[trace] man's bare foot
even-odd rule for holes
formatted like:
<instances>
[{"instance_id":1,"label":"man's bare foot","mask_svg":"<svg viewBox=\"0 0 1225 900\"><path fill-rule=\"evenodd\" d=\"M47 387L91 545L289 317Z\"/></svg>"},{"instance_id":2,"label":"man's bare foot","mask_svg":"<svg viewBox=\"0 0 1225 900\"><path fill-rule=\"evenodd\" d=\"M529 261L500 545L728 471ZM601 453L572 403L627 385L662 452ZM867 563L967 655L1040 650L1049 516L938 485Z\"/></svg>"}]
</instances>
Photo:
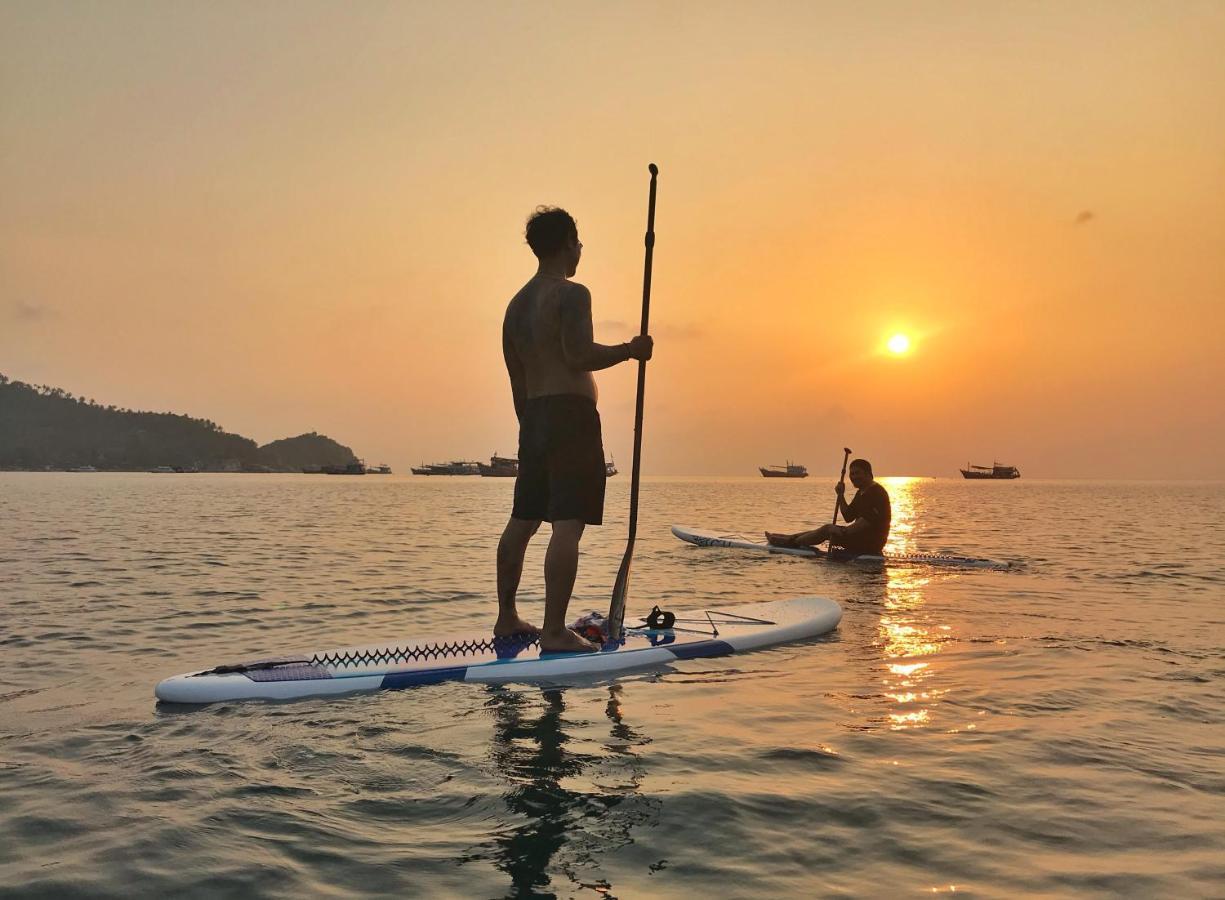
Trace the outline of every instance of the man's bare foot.
<instances>
[{"instance_id":1,"label":"man's bare foot","mask_svg":"<svg viewBox=\"0 0 1225 900\"><path fill-rule=\"evenodd\" d=\"M539 635L540 631L538 627L531 624L516 615L510 616L504 616L500 615L495 624L493 632L495 637L507 637L512 635L525 634Z\"/></svg>"},{"instance_id":2,"label":"man's bare foot","mask_svg":"<svg viewBox=\"0 0 1225 900\"><path fill-rule=\"evenodd\" d=\"M557 633L549 632L550 633L541 632L540 643L542 653L579 652L595 652L599 650L599 646L587 640L567 627Z\"/></svg>"},{"instance_id":3,"label":"man's bare foot","mask_svg":"<svg viewBox=\"0 0 1225 900\"><path fill-rule=\"evenodd\" d=\"M765 532L766 542L772 546L789 547L794 547L794 538L790 535L777 533Z\"/></svg>"}]
</instances>

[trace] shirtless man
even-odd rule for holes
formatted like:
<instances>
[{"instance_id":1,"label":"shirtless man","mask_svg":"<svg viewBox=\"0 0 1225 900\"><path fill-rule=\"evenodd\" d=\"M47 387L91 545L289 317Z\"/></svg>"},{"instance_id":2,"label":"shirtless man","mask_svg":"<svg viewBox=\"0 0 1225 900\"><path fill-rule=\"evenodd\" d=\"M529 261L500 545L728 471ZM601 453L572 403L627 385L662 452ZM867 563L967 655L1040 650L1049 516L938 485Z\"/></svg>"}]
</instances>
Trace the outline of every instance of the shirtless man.
<instances>
[{"instance_id":1,"label":"shirtless man","mask_svg":"<svg viewBox=\"0 0 1225 900\"><path fill-rule=\"evenodd\" d=\"M870 462L865 459L857 459L851 462L849 470L850 480L857 489L854 499L848 504L844 496L845 486L840 480L835 488L839 509L848 525L825 524L814 530L788 534L766 532L765 537L771 545L790 547L810 547L829 541L831 550L837 547L858 555L880 555L887 541L891 522L891 506L887 491L875 480Z\"/></svg>"},{"instance_id":2,"label":"shirtless man","mask_svg":"<svg viewBox=\"0 0 1225 900\"><path fill-rule=\"evenodd\" d=\"M537 272L509 302L503 324L503 351L520 428L519 469L515 485L513 510L497 550L498 617L493 634L539 633L542 652L594 651L599 648L566 627L565 618L577 571L579 544L586 525L601 525L606 475L595 381L591 373L632 359L650 360L654 343L649 336L637 336L627 343L610 346L594 342L590 293L585 286L568 280L577 270L582 248L574 219L563 209L539 207L527 223L526 240L539 262ZM516 598L526 547L543 520L553 524L545 561L545 614L543 628L538 629L518 616Z\"/></svg>"}]
</instances>

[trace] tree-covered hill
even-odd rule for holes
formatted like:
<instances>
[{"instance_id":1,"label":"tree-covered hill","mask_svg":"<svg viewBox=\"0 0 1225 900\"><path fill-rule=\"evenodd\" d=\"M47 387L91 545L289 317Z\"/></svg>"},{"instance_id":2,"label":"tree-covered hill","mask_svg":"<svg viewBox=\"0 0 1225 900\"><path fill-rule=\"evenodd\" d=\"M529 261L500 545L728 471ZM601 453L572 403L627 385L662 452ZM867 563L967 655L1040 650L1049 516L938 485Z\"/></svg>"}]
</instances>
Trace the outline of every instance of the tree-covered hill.
<instances>
[{"instance_id":1,"label":"tree-covered hill","mask_svg":"<svg viewBox=\"0 0 1225 900\"><path fill-rule=\"evenodd\" d=\"M325 436L311 432L295 437L281 439L262 446L259 451L267 462L279 470L296 471L323 466L345 466L358 460L349 447L340 444Z\"/></svg>"},{"instance_id":2,"label":"tree-covered hill","mask_svg":"<svg viewBox=\"0 0 1225 900\"><path fill-rule=\"evenodd\" d=\"M300 471L304 468L356 461L350 449L315 433L259 446L251 439L226 432L213 421L169 413L140 412L99 403L52 387L13 381L0 373L0 469L64 469L90 465L103 470L147 470L163 466L204 471Z\"/></svg>"}]
</instances>

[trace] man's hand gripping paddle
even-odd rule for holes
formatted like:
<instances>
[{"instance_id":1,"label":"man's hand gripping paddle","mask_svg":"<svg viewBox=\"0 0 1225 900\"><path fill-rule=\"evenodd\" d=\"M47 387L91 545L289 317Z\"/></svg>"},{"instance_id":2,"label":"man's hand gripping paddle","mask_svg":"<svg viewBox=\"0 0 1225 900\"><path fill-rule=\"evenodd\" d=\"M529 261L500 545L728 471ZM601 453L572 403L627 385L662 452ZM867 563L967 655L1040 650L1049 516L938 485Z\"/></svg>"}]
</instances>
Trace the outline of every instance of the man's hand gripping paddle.
<instances>
[{"instance_id":1,"label":"man's hand gripping paddle","mask_svg":"<svg viewBox=\"0 0 1225 900\"><path fill-rule=\"evenodd\" d=\"M845 481L848 460L852 452L851 448L844 448L844 457L840 477L838 484L843 487L843 491L837 492L834 509L833 520L832 518L831 527L836 525L838 517L840 505L844 495ZM831 537L830 546L832 550L833 545Z\"/></svg>"}]
</instances>

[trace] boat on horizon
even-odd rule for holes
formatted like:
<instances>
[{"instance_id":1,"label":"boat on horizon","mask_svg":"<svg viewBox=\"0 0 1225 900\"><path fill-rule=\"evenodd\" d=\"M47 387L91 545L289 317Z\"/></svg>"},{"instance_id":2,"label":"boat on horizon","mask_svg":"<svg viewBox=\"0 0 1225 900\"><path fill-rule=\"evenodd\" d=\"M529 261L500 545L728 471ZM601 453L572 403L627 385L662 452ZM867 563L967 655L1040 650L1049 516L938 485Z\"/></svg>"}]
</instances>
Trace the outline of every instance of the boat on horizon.
<instances>
[{"instance_id":1,"label":"boat on horizon","mask_svg":"<svg viewBox=\"0 0 1225 900\"><path fill-rule=\"evenodd\" d=\"M368 472L363 461L358 460L343 466L335 465L326 465L321 467L321 473L331 475L364 475Z\"/></svg>"},{"instance_id":2,"label":"boat on horizon","mask_svg":"<svg viewBox=\"0 0 1225 900\"><path fill-rule=\"evenodd\" d=\"M518 462L517 458L501 457L495 453L490 459L490 464L477 463L478 471L482 477L516 477L518 473ZM618 474L614 460L605 462L605 477L612 477ZM439 474L428 472L419 472L414 468L414 474Z\"/></svg>"},{"instance_id":3,"label":"boat on horizon","mask_svg":"<svg viewBox=\"0 0 1225 900\"><path fill-rule=\"evenodd\" d=\"M967 468L959 470L964 478L973 480L986 479L1000 479L1004 480L1020 478L1019 469L1014 466L1003 465L994 461L992 467L967 464Z\"/></svg>"},{"instance_id":4,"label":"boat on horizon","mask_svg":"<svg viewBox=\"0 0 1225 900\"><path fill-rule=\"evenodd\" d=\"M759 471L763 477L772 478L806 478L809 474L805 466L799 464L795 464L788 460L785 465L773 465L765 467L759 467Z\"/></svg>"},{"instance_id":5,"label":"boat on horizon","mask_svg":"<svg viewBox=\"0 0 1225 900\"><path fill-rule=\"evenodd\" d=\"M390 465L384 463L371 467L367 467L367 474L389 475L393 473Z\"/></svg>"},{"instance_id":6,"label":"boat on horizon","mask_svg":"<svg viewBox=\"0 0 1225 900\"><path fill-rule=\"evenodd\" d=\"M488 464L478 462L457 460L446 463L433 463L410 468L413 475L478 475L484 477L518 477L519 462L516 458L499 456L495 453ZM612 477L619 474L614 461L605 461L605 477Z\"/></svg>"},{"instance_id":7,"label":"boat on horizon","mask_svg":"<svg viewBox=\"0 0 1225 900\"><path fill-rule=\"evenodd\" d=\"M480 475L479 464L473 461L456 460L446 463L423 464L418 467L413 467L409 470L416 475L447 475L459 476L472 475Z\"/></svg>"},{"instance_id":8,"label":"boat on horizon","mask_svg":"<svg viewBox=\"0 0 1225 900\"><path fill-rule=\"evenodd\" d=\"M477 463L479 475L483 477L516 477L518 473L518 460L514 458L501 457L494 453L488 465L481 463Z\"/></svg>"}]
</instances>

